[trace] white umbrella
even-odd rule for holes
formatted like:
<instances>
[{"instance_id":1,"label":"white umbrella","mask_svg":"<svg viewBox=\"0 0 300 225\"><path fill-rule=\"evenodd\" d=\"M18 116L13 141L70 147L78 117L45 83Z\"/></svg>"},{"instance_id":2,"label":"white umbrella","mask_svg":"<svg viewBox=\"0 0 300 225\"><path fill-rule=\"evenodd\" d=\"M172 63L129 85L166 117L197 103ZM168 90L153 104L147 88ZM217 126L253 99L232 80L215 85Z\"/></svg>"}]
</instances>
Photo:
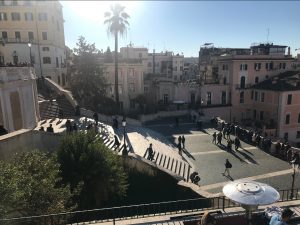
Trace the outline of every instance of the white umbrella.
<instances>
[{"instance_id":1,"label":"white umbrella","mask_svg":"<svg viewBox=\"0 0 300 225\"><path fill-rule=\"evenodd\" d=\"M273 203L277 201L280 197L279 193L272 187L266 184L247 180L238 180L228 184L223 187L223 191L224 195L234 201L243 205L248 205L252 206L265 205Z\"/></svg>"},{"instance_id":2,"label":"white umbrella","mask_svg":"<svg viewBox=\"0 0 300 225\"><path fill-rule=\"evenodd\" d=\"M249 220L251 219L251 211L256 209L260 205L265 205L273 203L277 201L280 197L279 193L272 187L266 184L248 180L238 180L228 184L223 187L223 191L224 195L235 202L240 203L242 207L246 209L246 215Z\"/></svg>"}]
</instances>

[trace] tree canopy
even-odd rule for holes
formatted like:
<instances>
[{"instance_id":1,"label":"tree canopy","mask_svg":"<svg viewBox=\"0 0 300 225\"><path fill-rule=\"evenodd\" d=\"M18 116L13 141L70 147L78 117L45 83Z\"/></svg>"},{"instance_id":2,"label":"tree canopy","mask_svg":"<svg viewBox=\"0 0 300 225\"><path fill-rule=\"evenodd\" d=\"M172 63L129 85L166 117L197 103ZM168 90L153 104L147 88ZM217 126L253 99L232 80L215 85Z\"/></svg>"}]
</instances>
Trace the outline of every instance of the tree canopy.
<instances>
[{"instance_id":1,"label":"tree canopy","mask_svg":"<svg viewBox=\"0 0 300 225\"><path fill-rule=\"evenodd\" d=\"M58 160L61 165L61 174L63 178L63 182L70 185L72 191L81 185L82 189L78 200L79 208L84 209L99 208L109 201L112 201L125 196L127 188L127 176L122 165L121 159L110 151L101 141L96 138L95 133L90 131L87 133L80 132L65 136L62 140L58 153Z\"/></svg>"},{"instance_id":2,"label":"tree canopy","mask_svg":"<svg viewBox=\"0 0 300 225\"><path fill-rule=\"evenodd\" d=\"M59 165L53 156L48 156L44 153L37 151L31 151L33 152L19 154L15 155L10 162L0 161L0 217L8 217L29 216L46 214L57 213L71 210L75 208L75 206L72 202L72 195L69 187L61 184L61 179L59 175Z\"/></svg>"},{"instance_id":3,"label":"tree canopy","mask_svg":"<svg viewBox=\"0 0 300 225\"><path fill-rule=\"evenodd\" d=\"M105 98L105 80L103 74L103 69L97 61L99 50L95 46L95 44L90 44L86 41L84 37L80 36L77 43L76 42L77 48L73 49L74 54L74 58L72 63L71 76L70 84L72 93L76 100L82 105L88 108L95 109L94 106L100 103L98 102Z\"/></svg>"}]
</instances>

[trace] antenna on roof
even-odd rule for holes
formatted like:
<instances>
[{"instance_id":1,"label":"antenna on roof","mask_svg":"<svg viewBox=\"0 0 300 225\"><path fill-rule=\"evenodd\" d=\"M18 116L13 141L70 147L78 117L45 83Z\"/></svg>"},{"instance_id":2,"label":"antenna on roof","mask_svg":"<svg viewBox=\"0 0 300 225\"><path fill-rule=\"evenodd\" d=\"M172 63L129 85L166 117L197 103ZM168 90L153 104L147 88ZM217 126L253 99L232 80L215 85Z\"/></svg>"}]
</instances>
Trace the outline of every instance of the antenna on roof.
<instances>
[{"instance_id":1,"label":"antenna on roof","mask_svg":"<svg viewBox=\"0 0 300 225\"><path fill-rule=\"evenodd\" d=\"M269 43L269 36L270 32L268 27L267 32L267 43Z\"/></svg>"}]
</instances>

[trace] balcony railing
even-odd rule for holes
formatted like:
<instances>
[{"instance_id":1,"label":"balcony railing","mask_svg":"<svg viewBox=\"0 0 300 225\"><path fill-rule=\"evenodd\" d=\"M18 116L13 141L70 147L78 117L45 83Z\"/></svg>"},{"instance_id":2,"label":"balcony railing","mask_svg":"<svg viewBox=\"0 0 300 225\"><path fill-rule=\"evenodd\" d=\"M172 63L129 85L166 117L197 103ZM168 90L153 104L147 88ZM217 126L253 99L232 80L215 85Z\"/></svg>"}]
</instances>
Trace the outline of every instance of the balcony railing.
<instances>
[{"instance_id":1,"label":"balcony railing","mask_svg":"<svg viewBox=\"0 0 300 225\"><path fill-rule=\"evenodd\" d=\"M37 40L25 38L0 38L0 44L2 44L2 46L5 46L5 44L23 43L29 44L28 43L36 44L38 43Z\"/></svg>"},{"instance_id":2,"label":"balcony railing","mask_svg":"<svg viewBox=\"0 0 300 225\"><path fill-rule=\"evenodd\" d=\"M251 84L246 84L243 86L240 84L236 84L236 89L248 89L253 85Z\"/></svg>"},{"instance_id":3,"label":"balcony railing","mask_svg":"<svg viewBox=\"0 0 300 225\"><path fill-rule=\"evenodd\" d=\"M0 219L0 224L37 224L41 225L56 224L56 225L63 224L69 224L92 221L96 223L122 220L126 220L144 217L148 217L193 212L200 212L206 210L223 209L240 206L227 198L223 196L222 197L190 199L146 204L125 206L90 210L79 211L45 215L25 217L5 219ZM299 200L298 189L280 190L280 197L279 202L295 200ZM295 194L292 200L290 199L291 191Z\"/></svg>"}]
</instances>

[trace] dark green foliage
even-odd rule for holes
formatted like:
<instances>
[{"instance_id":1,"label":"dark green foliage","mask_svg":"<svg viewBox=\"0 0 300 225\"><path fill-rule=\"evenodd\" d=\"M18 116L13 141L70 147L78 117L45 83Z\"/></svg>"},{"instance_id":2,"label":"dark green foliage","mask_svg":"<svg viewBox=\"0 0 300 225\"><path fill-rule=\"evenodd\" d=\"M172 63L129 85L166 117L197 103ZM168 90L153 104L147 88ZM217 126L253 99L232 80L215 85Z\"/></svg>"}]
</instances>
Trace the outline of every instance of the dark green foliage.
<instances>
[{"instance_id":1,"label":"dark green foliage","mask_svg":"<svg viewBox=\"0 0 300 225\"><path fill-rule=\"evenodd\" d=\"M102 206L109 201L115 201L125 196L127 188L127 177L122 165L122 161L118 156L114 154L100 141L95 139L95 133L91 132L85 133L80 132L65 136L58 151L58 159L61 165L62 176L64 184L70 184L72 190L76 189L80 185L82 189L78 201L80 209L88 209L104 207Z\"/></svg>"},{"instance_id":2,"label":"dark green foliage","mask_svg":"<svg viewBox=\"0 0 300 225\"><path fill-rule=\"evenodd\" d=\"M122 202L118 203L124 205L136 204L149 203L167 201L184 199L195 198L199 198L200 196L191 190L178 185L176 179L166 173L160 172L157 173L153 176L146 174L141 173L135 170L130 170L128 173L128 178L129 186L126 198Z\"/></svg>"},{"instance_id":3,"label":"dark green foliage","mask_svg":"<svg viewBox=\"0 0 300 225\"><path fill-rule=\"evenodd\" d=\"M97 56L99 51L96 49L95 44L90 44L81 36L76 44L78 46L73 50L75 54L71 71L71 81L70 79L71 90L73 95L79 103L80 105L94 110L96 105L100 103L102 99L105 99L105 80L103 74L103 70L97 61Z\"/></svg>"},{"instance_id":4,"label":"dark green foliage","mask_svg":"<svg viewBox=\"0 0 300 225\"><path fill-rule=\"evenodd\" d=\"M44 153L37 151L33 151L28 153L23 153L15 155L13 159L9 162L0 161L0 211L1 217L11 217L28 216L45 214L58 213L71 210L75 208L71 201L72 195L68 186L63 186L59 184L61 180L59 173L59 166L56 160L53 156L48 156Z\"/></svg>"}]
</instances>

